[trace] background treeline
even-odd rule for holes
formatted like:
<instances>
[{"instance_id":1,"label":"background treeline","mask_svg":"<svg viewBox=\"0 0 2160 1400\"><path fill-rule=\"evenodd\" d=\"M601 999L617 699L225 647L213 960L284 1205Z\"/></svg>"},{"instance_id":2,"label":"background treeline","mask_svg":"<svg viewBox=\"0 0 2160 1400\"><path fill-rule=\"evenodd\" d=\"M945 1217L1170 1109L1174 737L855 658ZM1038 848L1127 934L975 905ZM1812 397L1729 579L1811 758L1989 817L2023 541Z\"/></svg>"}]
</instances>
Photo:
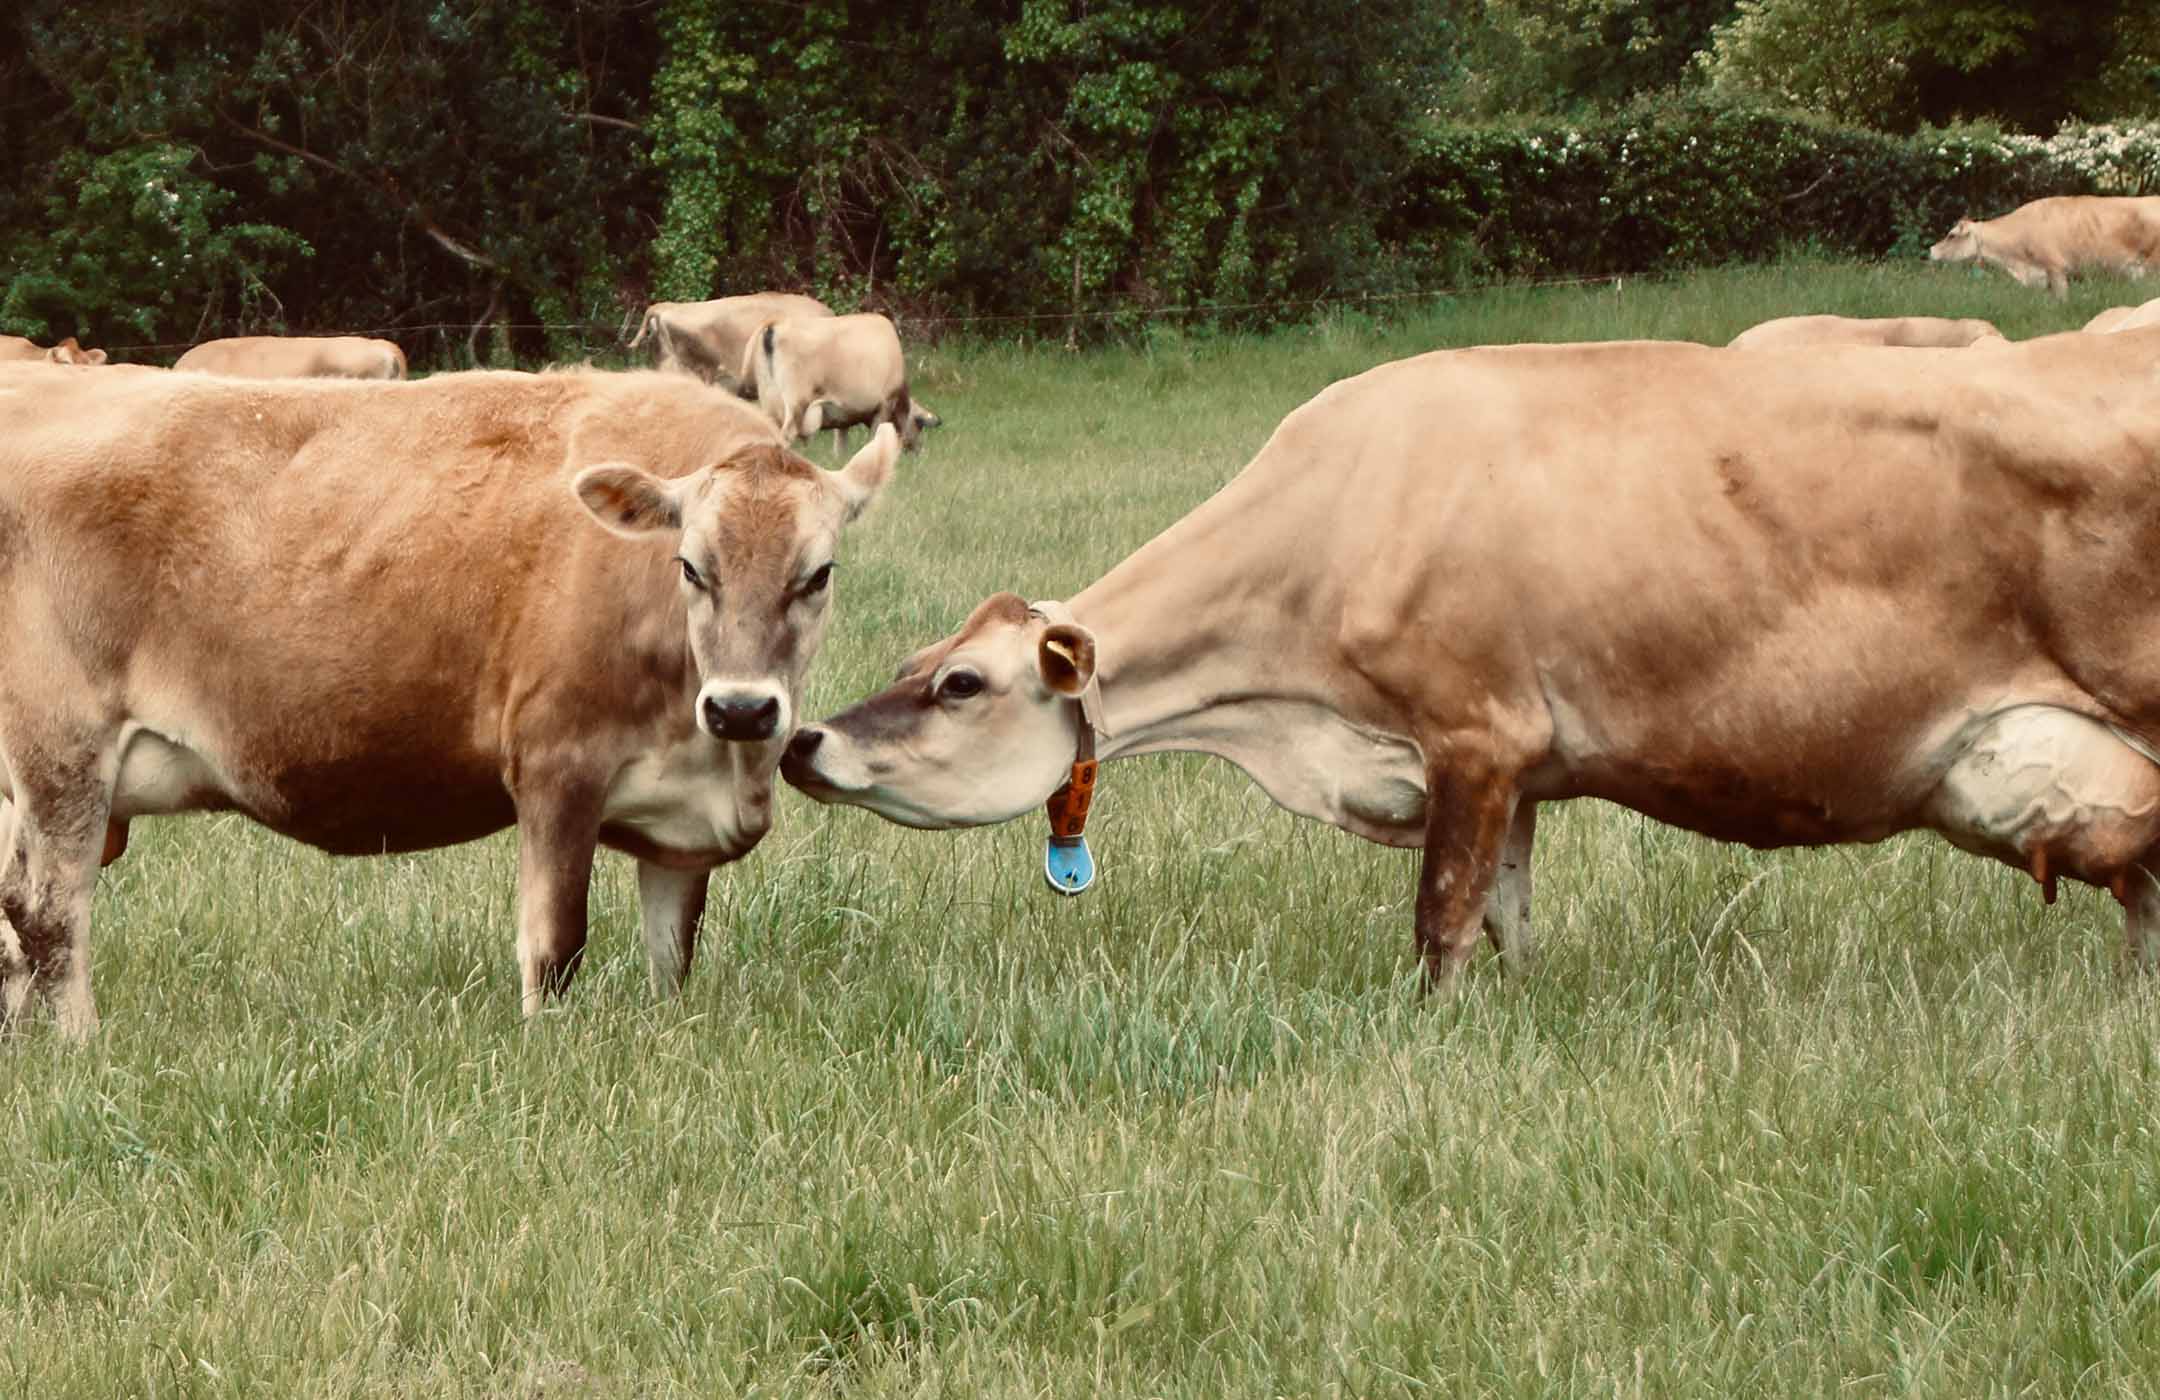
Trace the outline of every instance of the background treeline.
<instances>
[{"instance_id":1,"label":"background treeline","mask_svg":"<svg viewBox=\"0 0 2160 1400\"><path fill-rule=\"evenodd\" d=\"M382 0L376 4L25 0L0 25L0 329L102 342L151 360L206 336L264 329L376 331L434 362L579 355L611 343L642 303L777 286L997 334L1085 334L1180 307L1248 321L1294 315L1313 299L1404 292L1498 275L1606 274L1770 255L1795 245L1864 256L1911 250L1963 212L1994 213L2040 193L2160 191L2160 145L2124 123L2160 112L2160 8L2138 0L1995 0L1963 5L1904 0L895 0L877 5L829 0Z\"/></svg>"}]
</instances>

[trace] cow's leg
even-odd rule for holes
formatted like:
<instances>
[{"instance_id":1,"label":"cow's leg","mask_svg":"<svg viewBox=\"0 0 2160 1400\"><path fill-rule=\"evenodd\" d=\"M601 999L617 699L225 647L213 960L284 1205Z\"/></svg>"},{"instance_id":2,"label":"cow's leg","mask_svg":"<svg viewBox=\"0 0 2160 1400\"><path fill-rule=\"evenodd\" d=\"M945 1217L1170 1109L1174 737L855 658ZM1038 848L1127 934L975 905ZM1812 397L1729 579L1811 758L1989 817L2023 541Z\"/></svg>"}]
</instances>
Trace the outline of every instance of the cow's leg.
<instances>
[{"instance_id":1,"label":"cow's leg","mask_svg":"<svg viewBox=\"0 0 2160 1400\"><path fill-rule=\"evenodd\" d=\"M32 986L31 966L13 926L4 916L0 916L0 1028L20 1023L19 1019L27 1007ZM13 849L16 808L13 802L0 800L0 854Z\"/></svg>"},{"instance_id":2,"label":"cow's leg","mask_svg":"<svg viewBox=\"0 0 2160 1400\"><path fill-rule=\"evenodd\" d=\"M1489 761L1458 746L1428 744L1426 752L1439 756L1426 772L1426 832L1416 906L1416 937L1430 986L1443 987L1454 982L1474 949L1518 804L1515 786Z\"/></svg>"},{"instance_id":3,"label":"cow's leg","mask_svg":"<svg viewBox=\"0 0 2160 1400\"><path fill-rule=\"evenodd\" d=\"M2049 266L2046 270L2046 285L2051 294L2058 299L2066 299L2068 294L2067 275L2066 267L2058 266Z\"/></svg>"},{"instance_id":4,"label":"cow's leg","mask_svg":"<svg viewBox=\"0 0 2160 1400\"><path fill-rule=\"evenodd\" d=\"M519 914L517 946L523 1011L528 1017L539 1013L547 997L563 994L573 979L586 942L588 889L596 849L601 807L596 796L570 789L518 803L519 843Z\"/></svg>"},{"instance_id":5,"label":"cow's leg","mask_svg":"<svg viewBox=\"0 0 2160 1400\"><path fill-rule=\"evenodd\" d=\"M0 831L0 912L12 935L0 952L0 1004L11 1017L25 1009L35 993L51 1001L58 1030L72 1040L86 1040L99 1025L90 979L89 926L95 882L105 844L116 761L93 741L79 738L71 742L17 748L35 755L32 761L12 764L16 788Z\"/></svg>"},{"instance_id":6,"label":"cow's leg","mask_svg":"<svg viewBox=\"0 0 2160 1400\"><path fill-rule=\"evenodd\" d=\"M1535 955L1535 937L1531 919L1531 864L1535 833L1536 803L1520 798L1501 851L1493 887L1487 901L1483 922L1485 932L1511 973L1526 973Z\"/></svg>"},{"instance_id":7,"label":"cow's leg","mask_svg":"<svg viewBox=\"0 0 2160 1400\"><path fill-rule=\"evenodd\" d=\"M2123 955L2124 973L2149 975L2160 973L2160 852L2155 852L2123 873L2122 882L2126 937Z\"/></svg>"},{"instance_id":8,"label":"cow's leg","mask_svg":"<svg viewBox=\"0 0 2160 1400\"><path fill-rule=\"evenodd\" d=\"M638 868L642 934L647 954L650 983L656 996L680 993L695 954L699 925L706 903L710 872L704 869L687 871L640 860Z\"/></svg>"},{"instance_id":9,"label":"cow's leg","mask_svg":"<svg viewBox=\"0 0 2160 1400\"><path fill-rule=\"evenodd\" d=\"M825 425L825 406L823 400L813 400L803 409L798 425L799 436L806 440L813 440Z\"/></svg>"}]
</instances>

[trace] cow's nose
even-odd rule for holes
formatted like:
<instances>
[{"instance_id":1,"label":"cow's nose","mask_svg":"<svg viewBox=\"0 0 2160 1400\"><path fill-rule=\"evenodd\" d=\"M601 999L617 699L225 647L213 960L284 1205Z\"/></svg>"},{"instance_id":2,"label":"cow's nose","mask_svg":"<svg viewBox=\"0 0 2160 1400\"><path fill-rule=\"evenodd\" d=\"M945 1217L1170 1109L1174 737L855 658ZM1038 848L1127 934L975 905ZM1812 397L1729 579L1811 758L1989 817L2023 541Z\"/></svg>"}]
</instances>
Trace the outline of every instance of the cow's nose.
<instances>
[{"instance_id":1,"label":"cow's nose","mask_svg":"<svg viewBox=\"0 0 2160 1400\"><path fill-rule=\"evenodd\" d=\"M812 760L822 741L823 730L815 726L809 726L798 730L792 738L786 752L787 759L797 764L805 764Z\"/></svg>"},{"instance_id":2,"label":"cow's nose","mask_svg":"<svg viewBox=\"0 0 2160 1400\"><path fill-rule=\"evenodd\" d=\"M770 695L706 695L702 703L702 719L707 730L717 738L733 741L757 741L771 739L778 731L781 708L778 699Z\"/></svg>"}]
</instances>

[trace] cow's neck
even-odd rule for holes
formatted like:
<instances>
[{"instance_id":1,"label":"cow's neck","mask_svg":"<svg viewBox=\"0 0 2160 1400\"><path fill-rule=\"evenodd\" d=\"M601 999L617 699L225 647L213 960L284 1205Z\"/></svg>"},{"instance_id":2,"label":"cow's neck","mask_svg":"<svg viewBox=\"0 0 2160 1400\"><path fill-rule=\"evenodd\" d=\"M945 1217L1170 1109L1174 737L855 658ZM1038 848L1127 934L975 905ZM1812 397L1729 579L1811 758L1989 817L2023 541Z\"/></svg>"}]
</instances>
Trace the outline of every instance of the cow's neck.
<instances>
[{"instance_id":1,"label":"cow's neck","mask_svg":"<svg viewBox=\"0 0 2160 1400\"><path fill-rule=\"evenodd\" d=\"M1390 845L1421 841L1422 767L1418 749L1405 738L1351 719L1332 642L1334 599L1321 572L1311 567L1312 531L1325 520L1281 500L1232 487L1165 531L1069 601L1074 618L1095 633L1107 734L1098 738L1098 754L1106 759L1169 751L1207 752L1240 766L1282 806Z\"/></svg>"}]
</instances>

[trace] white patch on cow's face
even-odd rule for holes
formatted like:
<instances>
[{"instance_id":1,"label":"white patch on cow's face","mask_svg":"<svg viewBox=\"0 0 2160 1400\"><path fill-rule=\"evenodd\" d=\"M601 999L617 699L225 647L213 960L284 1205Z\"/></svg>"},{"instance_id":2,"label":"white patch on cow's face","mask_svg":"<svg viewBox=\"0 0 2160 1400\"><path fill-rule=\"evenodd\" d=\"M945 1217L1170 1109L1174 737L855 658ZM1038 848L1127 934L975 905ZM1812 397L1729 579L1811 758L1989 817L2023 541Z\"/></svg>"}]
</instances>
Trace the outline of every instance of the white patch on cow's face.
<instances>
[{"instance_id":1,"label":"white patch on cow's face","mask_svg":"<svg viewBox=\"0 0 2160 1400\"><path fill-rule=\"evenodd\" d=\"M1043 803L1070 774L1078 739L1078 693L1093 676L1092 638L1082 668L1072 666L1073 652L1039 616L972 622L959 637L919 655L896 685L831 719L799 731L782 765L783 777L818 800L862 806L903 825L934 829L981 825L1009 820Z\"/></svg>"}]
</instances>

